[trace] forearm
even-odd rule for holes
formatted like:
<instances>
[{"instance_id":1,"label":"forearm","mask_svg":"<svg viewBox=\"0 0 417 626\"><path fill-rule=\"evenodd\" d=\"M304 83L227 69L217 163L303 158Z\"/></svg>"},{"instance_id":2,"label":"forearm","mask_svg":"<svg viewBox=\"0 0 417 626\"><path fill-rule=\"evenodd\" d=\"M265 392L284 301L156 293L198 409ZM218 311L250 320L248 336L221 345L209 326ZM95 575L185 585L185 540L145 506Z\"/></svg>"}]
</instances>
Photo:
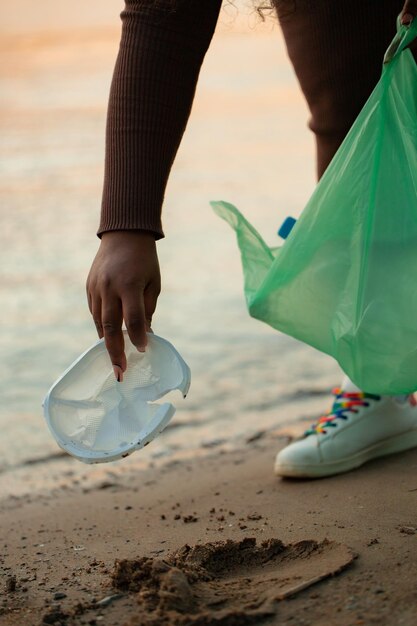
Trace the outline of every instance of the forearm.
<instances>
[{"instance_id":1,"label":"forearm","mask_svg":"<svg viewBox=\"0 0 417 626\"><path fill-rule=\"evenodd\" d=\"M98 234L112 230L142 229L153 232L156 238L162 237L161 210L168 177L190 113L200 68L214 31L222 0L179 0L175 3L150 0L126 0L126 8L121 15L123 23L121 43L111 86L107 118L105 171L101 220Z\"/></svg>"}]
</instances>

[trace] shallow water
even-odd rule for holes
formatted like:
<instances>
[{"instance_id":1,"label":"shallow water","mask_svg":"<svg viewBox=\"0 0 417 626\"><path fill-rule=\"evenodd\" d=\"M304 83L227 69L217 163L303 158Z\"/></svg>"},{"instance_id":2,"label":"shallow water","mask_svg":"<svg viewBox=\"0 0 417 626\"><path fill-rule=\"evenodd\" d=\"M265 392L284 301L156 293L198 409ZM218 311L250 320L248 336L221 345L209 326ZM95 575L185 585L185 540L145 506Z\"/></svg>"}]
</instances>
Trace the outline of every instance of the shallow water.
<instances>
[{"instance_id":1,"label":"shallow water","mask_svg":"<svg viewBox=\"0 0 417 626\"><path fill-rule=\"evenodd\" d=\"M232 23L224 15L203 66L192 115L172 172L164 206L165 239L158 244L164 283L153 330L171 341L190 365L194 379L187 400L178 399L174 426L142 454L141 460L241 437L320 412L329 403L325 393L340 379L336 365L327 357L249 318L244 305L239 255L232 230L215 216L208 204L211 199L224 199L237 205L272 245L280 244L275 232L286 215L298 215L314 187L314 155L312 138L306 128L307 112L286 55L279 29L268 27L247 28L245 19ZM101 27L63 29L51 24L42 33L37 20L32 32L14 33L12 23L2 41L0 62L1 170L0 294L1 300L0 469L8 470L32 459L46 458L59 450L44 426L41 401L56 377L97 338L85 301L84 282L95 251L103 168L105 108L120 31L105 18ZM121 7L115 2L115 16Z\"/></svg>"}]
</instances>

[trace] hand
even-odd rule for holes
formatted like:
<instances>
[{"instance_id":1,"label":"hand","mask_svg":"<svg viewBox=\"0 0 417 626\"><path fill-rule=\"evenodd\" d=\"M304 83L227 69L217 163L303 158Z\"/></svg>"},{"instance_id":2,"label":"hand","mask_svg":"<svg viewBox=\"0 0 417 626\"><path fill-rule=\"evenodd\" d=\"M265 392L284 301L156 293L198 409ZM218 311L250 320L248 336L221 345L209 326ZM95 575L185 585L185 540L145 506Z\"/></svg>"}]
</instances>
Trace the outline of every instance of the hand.
<instances>
[{"instance_id":1,"label":"hand","mask_svg":"<svg viewBox=\"0 0 417 626\"><path fill-rule=\"evenodd\" d=\"M417 0L406 0L403 9L401 13L401 23L404 25L409 25L417 15Z\"/></svg>"},{"instance_id":2,"label":"hand","mask_svg":"<svg viewBox=\"0 0 417 626\"><path fill-rule=\"evenodd\" d=\"M144 352L147 342L146 332L151 330L151 322L160 290L160 272L154 236L146 231L115 231L102 234L101 243L88 275L86 287L89 307L100 338L104 336L106 345L113 367L116 379L121 382L127 366L122 329L122 323L124 319L129 337L138 350Z\"/></svg>"}]
</instances>

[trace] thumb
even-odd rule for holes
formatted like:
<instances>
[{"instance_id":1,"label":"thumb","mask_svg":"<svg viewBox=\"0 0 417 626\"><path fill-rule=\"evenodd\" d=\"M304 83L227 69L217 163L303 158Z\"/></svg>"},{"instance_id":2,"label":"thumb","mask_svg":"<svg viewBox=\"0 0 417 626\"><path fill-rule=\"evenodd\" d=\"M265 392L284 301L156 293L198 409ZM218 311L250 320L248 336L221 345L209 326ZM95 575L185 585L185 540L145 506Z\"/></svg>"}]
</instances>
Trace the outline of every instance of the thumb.
<instances>
[{"instance_id":1,"label":"thumb","mask_svg":"<svg viewBox=\"0 0 417 626\"><path fill-rule=\"evenodd\" d=\"M403 9L401 13L401 24L406 25L410 25L413 20L417 15L417 0L406 0Z\"/></svg>"}]
</instances>

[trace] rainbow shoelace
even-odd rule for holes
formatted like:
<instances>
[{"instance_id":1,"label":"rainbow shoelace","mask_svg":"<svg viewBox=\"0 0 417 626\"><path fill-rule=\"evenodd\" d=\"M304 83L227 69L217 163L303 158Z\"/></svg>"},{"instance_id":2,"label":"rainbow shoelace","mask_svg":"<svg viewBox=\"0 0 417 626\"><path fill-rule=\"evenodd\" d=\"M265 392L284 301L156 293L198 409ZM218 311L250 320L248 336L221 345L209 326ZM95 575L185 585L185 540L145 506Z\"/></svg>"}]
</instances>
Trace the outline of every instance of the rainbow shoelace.
<instances>
[{"instance_id":1,"label":"rainbow shoelace","mask_svg":"<svg viewBox=\"0 0 417 626\"><path fill-rule=\"evenodd\" d=\"M369 400L380 400L381 396L376 395L363 392L345 392L340 388L333 388L332 393L335 397L332 407L329 413L319 418L317 422L310 427L304 434L306 436L313 434L326 434L328 428L335 427L338 425L336 420L340 419L347 420L349 416L345 413L358 413L358 407L365 406L369 406Z\"/></svg>"}]
</instances>

